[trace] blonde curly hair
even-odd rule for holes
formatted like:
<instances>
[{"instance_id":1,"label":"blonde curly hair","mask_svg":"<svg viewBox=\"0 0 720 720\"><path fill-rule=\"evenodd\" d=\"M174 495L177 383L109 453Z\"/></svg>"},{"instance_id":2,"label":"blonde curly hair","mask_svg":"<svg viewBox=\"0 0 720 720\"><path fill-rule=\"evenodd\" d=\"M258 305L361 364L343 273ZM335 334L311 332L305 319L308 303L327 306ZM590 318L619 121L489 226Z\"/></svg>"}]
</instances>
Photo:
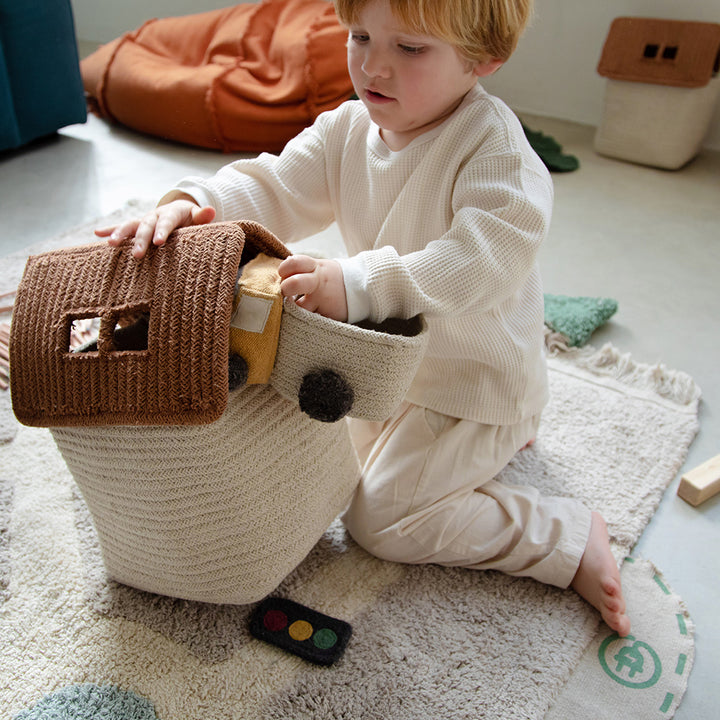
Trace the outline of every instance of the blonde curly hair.
<instances>
[{"instance_id":1,"label":"blonde curly hair","mask_svg":"<svg viewBox=\"0 0 720 720\"><path fill-rule=\"evenodd\" d=\"M388 0L392 11L399 21L414 33L436 37L456 47L461 55L472 62L485 62L495 59L506 61L512 54L532 14L534 0ZM349 27L357 23L363 8L372 0L334 0L336 13L341 23Z\"/></svg>"}]
</instances>

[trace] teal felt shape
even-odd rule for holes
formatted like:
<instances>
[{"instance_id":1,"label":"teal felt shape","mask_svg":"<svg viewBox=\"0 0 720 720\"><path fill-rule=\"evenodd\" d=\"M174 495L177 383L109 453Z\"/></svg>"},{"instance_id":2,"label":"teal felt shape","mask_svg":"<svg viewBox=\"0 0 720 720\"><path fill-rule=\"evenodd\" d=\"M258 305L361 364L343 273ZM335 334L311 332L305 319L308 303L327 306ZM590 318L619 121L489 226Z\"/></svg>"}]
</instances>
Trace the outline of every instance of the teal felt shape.
<instances>
[{"instance_id":1,"label":"teal felt shape","mask_svg":"<svg viewBox=\"0 0 720 720\"><path fill-rule=\"evenodd\" d=\"M587 343L593 332L607 321L618 310L618 302L612 299L589 297L575 297L545 294L545 323L550 329L563 335L568 339L568 345L572 347L578 347Z\"/></svg>"},{"instance_id":2,"label":"teal felt shape","mask_svg":"<svg viewBox=\"0 0 720 720\"><path fill-rule=\"evenodd\" d=\"M17 714L12 720L159 720L150 701L130 691L122 690L114 686L101 686L90 683L68 686L45 697L32 707Z\"/></svg>"}]
</instances>

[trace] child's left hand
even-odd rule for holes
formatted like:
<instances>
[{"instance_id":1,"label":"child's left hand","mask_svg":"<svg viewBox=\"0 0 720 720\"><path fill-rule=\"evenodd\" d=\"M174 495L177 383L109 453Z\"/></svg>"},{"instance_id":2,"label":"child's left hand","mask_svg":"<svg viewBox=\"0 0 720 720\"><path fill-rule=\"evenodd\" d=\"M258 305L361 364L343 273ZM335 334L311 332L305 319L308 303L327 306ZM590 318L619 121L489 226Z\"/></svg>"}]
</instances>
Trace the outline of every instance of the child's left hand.
<instances>
[{"instance_id":1,"label":"child's left hand","mask_svg":"<svg viewBox=\"0 0 720 720\"><path fill-rule=\"evenodd\" d=\"M283 296L294 298L295 303L305 309L335 320L343 322L347 321L348 315L347 301L342 269L339 263L333 260L317 259L302 255L291 255L282 262L278 268L281 279L281 289Z\"/></svg>"}]
</instances>

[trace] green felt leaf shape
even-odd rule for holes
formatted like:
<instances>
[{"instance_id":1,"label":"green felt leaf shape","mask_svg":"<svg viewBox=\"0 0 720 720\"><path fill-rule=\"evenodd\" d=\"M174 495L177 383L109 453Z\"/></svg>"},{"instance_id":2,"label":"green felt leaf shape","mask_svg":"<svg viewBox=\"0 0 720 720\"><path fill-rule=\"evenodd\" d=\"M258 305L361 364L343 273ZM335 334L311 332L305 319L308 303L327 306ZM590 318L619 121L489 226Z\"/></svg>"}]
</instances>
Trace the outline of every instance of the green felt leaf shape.
<instances>
[{"instance_id":1,"label":"green felt leaf shape","mask_svg":"<svg viewBox=\"0 0 720 720\"><path fill-rule=\"evenodd\" d=\"M572 347L578 347L586 344L594 331L605 323L618 309L617 301L609 298L587 297L575 297L560 295L545 294L545 324L554 331L563 334L568 340L568 345Z\"/></svg>"}]
</instances>

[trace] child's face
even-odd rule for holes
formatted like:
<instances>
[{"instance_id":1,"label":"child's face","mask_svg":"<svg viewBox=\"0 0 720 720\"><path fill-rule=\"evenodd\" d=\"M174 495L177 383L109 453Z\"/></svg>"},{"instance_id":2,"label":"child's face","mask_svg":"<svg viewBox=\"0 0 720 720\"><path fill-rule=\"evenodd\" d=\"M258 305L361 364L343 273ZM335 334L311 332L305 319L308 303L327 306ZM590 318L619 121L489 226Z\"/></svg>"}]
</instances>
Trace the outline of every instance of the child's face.
<instances>
[{"instance_id":1,"label":"child's face","mask_svg":"<svg viewBox=\"0 0 720 720\"><path fill-rule=\"evenodd\" d=\"M458 106L467 92L474 86L478 77L490 74L501 65L499 61L474 64L460 56L455 47L435 37L418 35L407 30L393 14L387 0L372 0L361 11L357 24L350 27L348 46L348 67L355 91L367 108L373 121L380 127L383 139L392 150L402 149L416 137L444 121Z\"/></svg>"}]
</instances>

